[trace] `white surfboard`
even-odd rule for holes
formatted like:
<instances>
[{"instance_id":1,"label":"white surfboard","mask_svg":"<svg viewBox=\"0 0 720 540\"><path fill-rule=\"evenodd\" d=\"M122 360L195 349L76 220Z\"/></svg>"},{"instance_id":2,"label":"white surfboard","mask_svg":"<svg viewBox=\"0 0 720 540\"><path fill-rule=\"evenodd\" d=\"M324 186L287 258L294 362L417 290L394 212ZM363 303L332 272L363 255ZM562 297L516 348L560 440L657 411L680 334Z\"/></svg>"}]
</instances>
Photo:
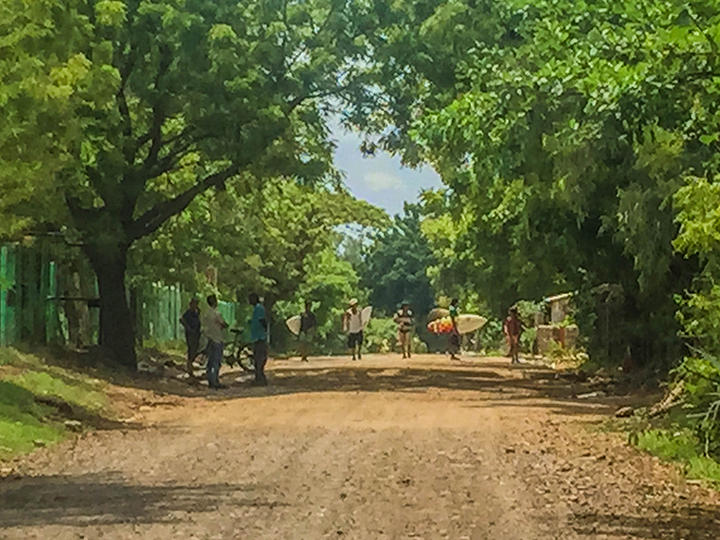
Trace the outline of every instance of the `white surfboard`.
<instances>
[{"instance_id":1,"label":"white surfboard","mask_svg":"<svg viewBox=\"0 0 720 540\"><path fill-rule=\"evenodd\" d=\"M301 326L301 315L296 315L286 320L286 324L291 333L297 336L300 334Z\"/></svg>"},{"instance_id":2,"label":"white surfboard","mask_svg":"<svg viewBox=\"0 0 720 540\"><path fill-rule=\"evenodd\" d=\"M459 334L464 334L471 333L483 327L487 321L485 318L477 315L467 314L462 314L457 317L456 323Z\"/></svg>"},{"instance_id":3,"label":"white surfboard","mask_svg":"<svg viewBox=\"0 0 720 540\"><path fill-rule=\"evenodd\" d=\"M361 312L361 317L362 327L365 328L369 322L372 314L372 306L366 306Z\"/></svg>"}]
</instances>

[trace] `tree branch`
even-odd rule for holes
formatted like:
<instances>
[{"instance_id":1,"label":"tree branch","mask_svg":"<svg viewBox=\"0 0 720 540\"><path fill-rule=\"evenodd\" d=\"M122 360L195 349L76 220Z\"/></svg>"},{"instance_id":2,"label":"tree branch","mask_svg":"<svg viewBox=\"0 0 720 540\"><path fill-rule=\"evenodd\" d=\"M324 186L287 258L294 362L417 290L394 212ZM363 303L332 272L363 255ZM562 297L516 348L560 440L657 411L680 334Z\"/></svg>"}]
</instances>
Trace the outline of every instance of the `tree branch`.
<instances>
[{"instance_id":1,"label":"tree branch","mask_svg":"<svg viewBox=\"0 0 720 540\"><path fill-rule=\"evenodd\" d=\"M128 231L131 241L137 240L154 232L169 218L183 211L192 201L198 195L212 187L221 185L230 178L238 174L241 168L239 164L233 164L224 170L208 176L187 190L173 198L160 203L146 212L134 221Z\"/></svg>"}]
</instances>

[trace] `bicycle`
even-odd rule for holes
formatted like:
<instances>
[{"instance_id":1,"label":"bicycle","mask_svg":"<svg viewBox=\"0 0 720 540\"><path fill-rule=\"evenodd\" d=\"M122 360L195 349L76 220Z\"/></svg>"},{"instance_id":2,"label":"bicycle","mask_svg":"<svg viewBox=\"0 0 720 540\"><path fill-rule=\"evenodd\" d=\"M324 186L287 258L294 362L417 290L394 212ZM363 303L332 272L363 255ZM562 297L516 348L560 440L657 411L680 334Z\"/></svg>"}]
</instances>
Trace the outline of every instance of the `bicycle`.
<instances>
[{"instance_id":1,"label":"bicycle","mask_svg":"<svg viewBox=\"0 0 720 540\"><path fill-rule=\"evenodd\" d=\"M251 349L243 342L241 337L243 332L241 329L231 329L230 331L233 335L233 339L225 346L223 354L223 359L226 364L231 367L238 365L244 372L253 373L255 371ZM195 360L199 360L201 367L206 366L208 357L206 344L199 352Z\"/></svg>"},{"instance_id":2,"label":"bicycle","mask_svg":"<svg viewBox=\"0 0 720 540\"><path fill-rule=\"evenodd\" d=\"M231 368L236 364L246 372L251 373L255 371L252 353L252 350L242 341L241 336L244 330L236 329L231 329L230 331L234 336L232 342L226 346L224 354L224 360Z\"/></svg>"}]
</instances>

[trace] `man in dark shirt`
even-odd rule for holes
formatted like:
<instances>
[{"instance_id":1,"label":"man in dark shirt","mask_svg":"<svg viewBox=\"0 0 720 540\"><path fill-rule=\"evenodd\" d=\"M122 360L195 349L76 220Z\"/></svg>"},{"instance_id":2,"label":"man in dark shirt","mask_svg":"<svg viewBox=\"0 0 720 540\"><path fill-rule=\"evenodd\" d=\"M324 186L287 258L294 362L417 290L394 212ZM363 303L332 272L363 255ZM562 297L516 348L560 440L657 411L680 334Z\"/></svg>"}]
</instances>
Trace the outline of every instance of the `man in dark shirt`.
<instances>
[{"instance_id":1,"label":"man in dark shirt","mask_svg":"<svg viewBox=\"0 0 720 540\"><path fill-rule=\"evenodd\" d=\"M190 377L194 377L193 367L193 363L199 352L199 347L201 328L199 305L197 298L191 298L188 310L181 316L180 321L185 330L187 349L187 369Z\"/></svg>"},{"instance_id":2,"label":"man in dark shirt","mask_svg":"<svg viewBox=\"0 0 720 540\"><path fill-rule=\"evenodd\" d=\"M308 361L308 355L310 354L314 337L317 327L317 320L315 315L311 309L311 301L305 301L305 310L301 316L301 324L299 336L299 340L301 359L304 363Z\"/></svg>"}]
</instances>

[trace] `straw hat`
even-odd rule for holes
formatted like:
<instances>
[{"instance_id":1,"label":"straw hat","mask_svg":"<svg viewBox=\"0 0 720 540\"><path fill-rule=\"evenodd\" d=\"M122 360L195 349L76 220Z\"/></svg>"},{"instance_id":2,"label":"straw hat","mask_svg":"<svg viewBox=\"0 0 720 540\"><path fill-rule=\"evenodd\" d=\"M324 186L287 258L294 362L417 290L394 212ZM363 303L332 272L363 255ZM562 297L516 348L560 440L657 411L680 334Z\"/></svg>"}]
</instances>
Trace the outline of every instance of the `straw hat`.
<instances>
[{"instance_id":1,"label":"straw hat","mask_svg":"<svg viewBox=\"0 0 720 540\"><path fill-rule=\"evenodd\" d=\"M354 298L349 301L349 306L353 307L358 305L358 300L355 298Z\"/></svg>"}]
</instances>

